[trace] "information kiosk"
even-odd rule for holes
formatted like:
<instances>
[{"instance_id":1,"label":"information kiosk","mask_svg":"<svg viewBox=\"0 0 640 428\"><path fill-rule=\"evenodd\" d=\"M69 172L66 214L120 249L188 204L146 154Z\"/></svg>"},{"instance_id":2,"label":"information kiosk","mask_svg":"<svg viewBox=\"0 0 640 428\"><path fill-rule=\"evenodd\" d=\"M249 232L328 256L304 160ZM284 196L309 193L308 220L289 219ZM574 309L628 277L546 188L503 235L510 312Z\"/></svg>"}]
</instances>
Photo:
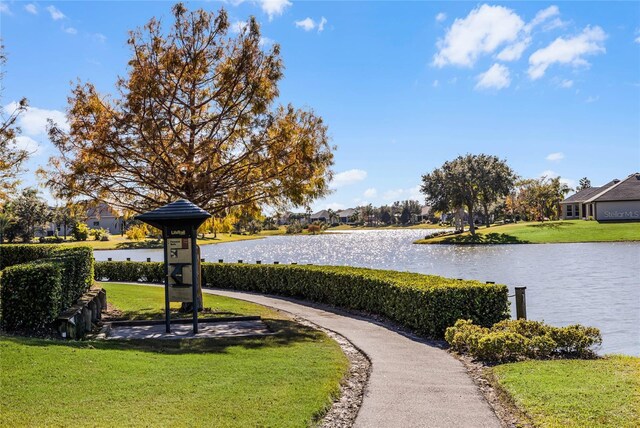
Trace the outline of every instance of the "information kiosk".
<instances>
[{"instance_id":1,"label":"information kiosk","mask_svg":"<svg viewBox=\"0 0 640 428\"><path fill-rule=\"evenodd\" d=\"M209 213L189 201L182 199L135 217L134 218L161 230L164 244L165 292L165 308L166 332L170 333L170 302L182 302L191 303L193 311L193 334L198 333L198 311L202 304L200 256L197 244L197 228L206 220L211 217Z\"/></svg>"}]
</instances>

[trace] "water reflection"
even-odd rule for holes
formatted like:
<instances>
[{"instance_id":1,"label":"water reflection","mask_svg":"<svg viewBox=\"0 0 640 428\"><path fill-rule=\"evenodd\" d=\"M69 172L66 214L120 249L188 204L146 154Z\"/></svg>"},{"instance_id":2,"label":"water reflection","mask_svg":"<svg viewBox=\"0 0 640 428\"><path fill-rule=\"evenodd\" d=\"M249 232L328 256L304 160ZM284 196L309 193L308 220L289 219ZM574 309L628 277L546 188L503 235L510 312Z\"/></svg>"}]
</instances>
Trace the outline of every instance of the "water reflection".
<instances>
[{"instance_id":1,"label":"water reflection","mask_svg":"<svg viewBox=\"0 0 640 428\"><path fill-rule=\"evenodd\" d=\"M493 281L509 285L511 292L515 286L527 286L527 313L530 319L543 320L555 325L581 323L600 327L604 337L602 352L640 355L640 243L621 243L467 246L412 245L412 241L424 237L428 230L390 230L386 231L358 231L307 236L275 236L266 239L202 246L202 256L208 261L224 260L230 262L240 259L246 262L306 263L357 266L434 274L448 277ZM97 260L106 260L108 256L120 261L130 256L134 260L162 260L161 250L115 250L95 252Z\"/></svg>"}]
</instances>

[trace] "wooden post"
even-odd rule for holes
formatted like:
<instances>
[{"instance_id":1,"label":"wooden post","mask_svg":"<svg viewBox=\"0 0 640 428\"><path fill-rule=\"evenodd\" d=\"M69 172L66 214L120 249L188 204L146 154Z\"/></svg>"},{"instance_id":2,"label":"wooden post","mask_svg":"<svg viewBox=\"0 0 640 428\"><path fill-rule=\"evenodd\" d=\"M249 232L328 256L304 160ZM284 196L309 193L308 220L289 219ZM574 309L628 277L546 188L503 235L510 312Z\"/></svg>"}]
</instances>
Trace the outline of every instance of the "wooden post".
<instances>
[{"instance_id":1,"label":"wooden post","mask_svg":"<svg viewBox=\"0 0 640 428\"><path fill-rule=\"evenodd\" d=\"M526 310L526 287L515 287L516 312L517 319L527 319Z\"/></svg>"}]
</instances>

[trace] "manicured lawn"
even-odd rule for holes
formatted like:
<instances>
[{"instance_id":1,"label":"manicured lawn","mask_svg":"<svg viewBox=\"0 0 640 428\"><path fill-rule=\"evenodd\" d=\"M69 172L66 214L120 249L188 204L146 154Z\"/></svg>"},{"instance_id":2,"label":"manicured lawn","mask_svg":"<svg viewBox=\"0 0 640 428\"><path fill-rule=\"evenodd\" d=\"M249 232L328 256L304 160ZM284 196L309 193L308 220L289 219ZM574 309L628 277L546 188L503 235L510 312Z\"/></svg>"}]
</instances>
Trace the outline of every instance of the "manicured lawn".
<instances>
[{"instance_id":1,"label":"manicured lawn","mask_svg":"<svg viewBox=\"0 0 640 428\"><path fill-rule=\"evenodd\" d=\"M415 243L424 244L438 243L445 244L498 244L521 243L557 243L590 242L640 241L640 222L614 223L600 223L595 221L567 220L568 221L538 222L532 222L494 226L487 228L483 226L477 229L477 235L473 238L467 231L463 234L443 236L419 240Z\"/></svg>"},{"instance_id":2,"label":"manicured lawn","mask_svg":"<svg viewBox=\"0 0 640 428\"><path fill-rule=\"evenodd\" d=\"M612 427L619 428L640 426L640 358L624 356L609 356L603 359L586 360L528 361L497 366L491 369L495 377L495 381L511 396L517 407L528 415L535 427Z\"/></svg>"},{"instance_id":3,"label":"manicured lawn","mask_svg":"<svg viewBox=\"0 0 640 428\"><path fill-rule=\"evenodd\" d=\"M275 335L263 338L249 338L131 341L96 341L72 342L0 336L0 426L206 426L227 427L250 426L307 427L331 405L332 400L339 392L339 383L348 369L348 361L337 344L322 333L296 324L276 312L260 306L231 299L206 296L204 305L240 314L269 316L269 327L278 331ZM148 312L162 305L162 289L142 286L106 284L110 301L132 311Z\"/></svg>"}]
</instances>

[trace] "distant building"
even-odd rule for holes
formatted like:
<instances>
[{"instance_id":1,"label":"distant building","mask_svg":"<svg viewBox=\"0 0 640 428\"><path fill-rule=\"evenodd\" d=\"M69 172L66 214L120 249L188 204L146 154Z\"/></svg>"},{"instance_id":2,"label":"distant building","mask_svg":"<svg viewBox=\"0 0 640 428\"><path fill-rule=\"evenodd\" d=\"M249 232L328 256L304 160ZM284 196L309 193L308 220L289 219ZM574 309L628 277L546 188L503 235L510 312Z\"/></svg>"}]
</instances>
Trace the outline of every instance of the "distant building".
<instances>
[{"instance_id":1,"label":"distant building","mask_svg":"<svg viewBox=\"0 0 640 428\"><path fill-rule=\"evenodd\" d=\"M567 198L560 203L563 219L585 219L592 218L598 221L619 221L640 220L640 173L633 173L623 180L615 179L601 187L593 187L584 189Z\"/></svg>"},{"instance_id":2,"label":"distant building","mask_svg":"<svg viewBox=\"0 0 640 428\"><path fill-rule=\"evenodd\" d=\"M310 217L310 221L313 222L317 221L320 222L328 222L329 220L329 212L326 210L322 210L312 214Z\"/></svg>"},{"instance_id":3,"label":"distant building","mask_svg":"<svg viewBox=\"0 0 640 428\"><path fill-rule=\"evenodd\" d=\"M339 211L336 213L339 219L339 222L345 224L349 224L353 223L352 219L357 212L354 208L349 208L344 210Z\"/></svg>"},{"instance_id":4,"label":"distant building","mask_svg":"<svg viewBox=\"0 0 640 428\"><path fill-rule=\"evenodd\" d=\"M122 233L123 222L121 213L120 213L105 203L99 203L97 206L88 208L86 224L91 229L96 229L100 228L105 229L111 234L118 234Z\"/></svg>"}]
</instances>

